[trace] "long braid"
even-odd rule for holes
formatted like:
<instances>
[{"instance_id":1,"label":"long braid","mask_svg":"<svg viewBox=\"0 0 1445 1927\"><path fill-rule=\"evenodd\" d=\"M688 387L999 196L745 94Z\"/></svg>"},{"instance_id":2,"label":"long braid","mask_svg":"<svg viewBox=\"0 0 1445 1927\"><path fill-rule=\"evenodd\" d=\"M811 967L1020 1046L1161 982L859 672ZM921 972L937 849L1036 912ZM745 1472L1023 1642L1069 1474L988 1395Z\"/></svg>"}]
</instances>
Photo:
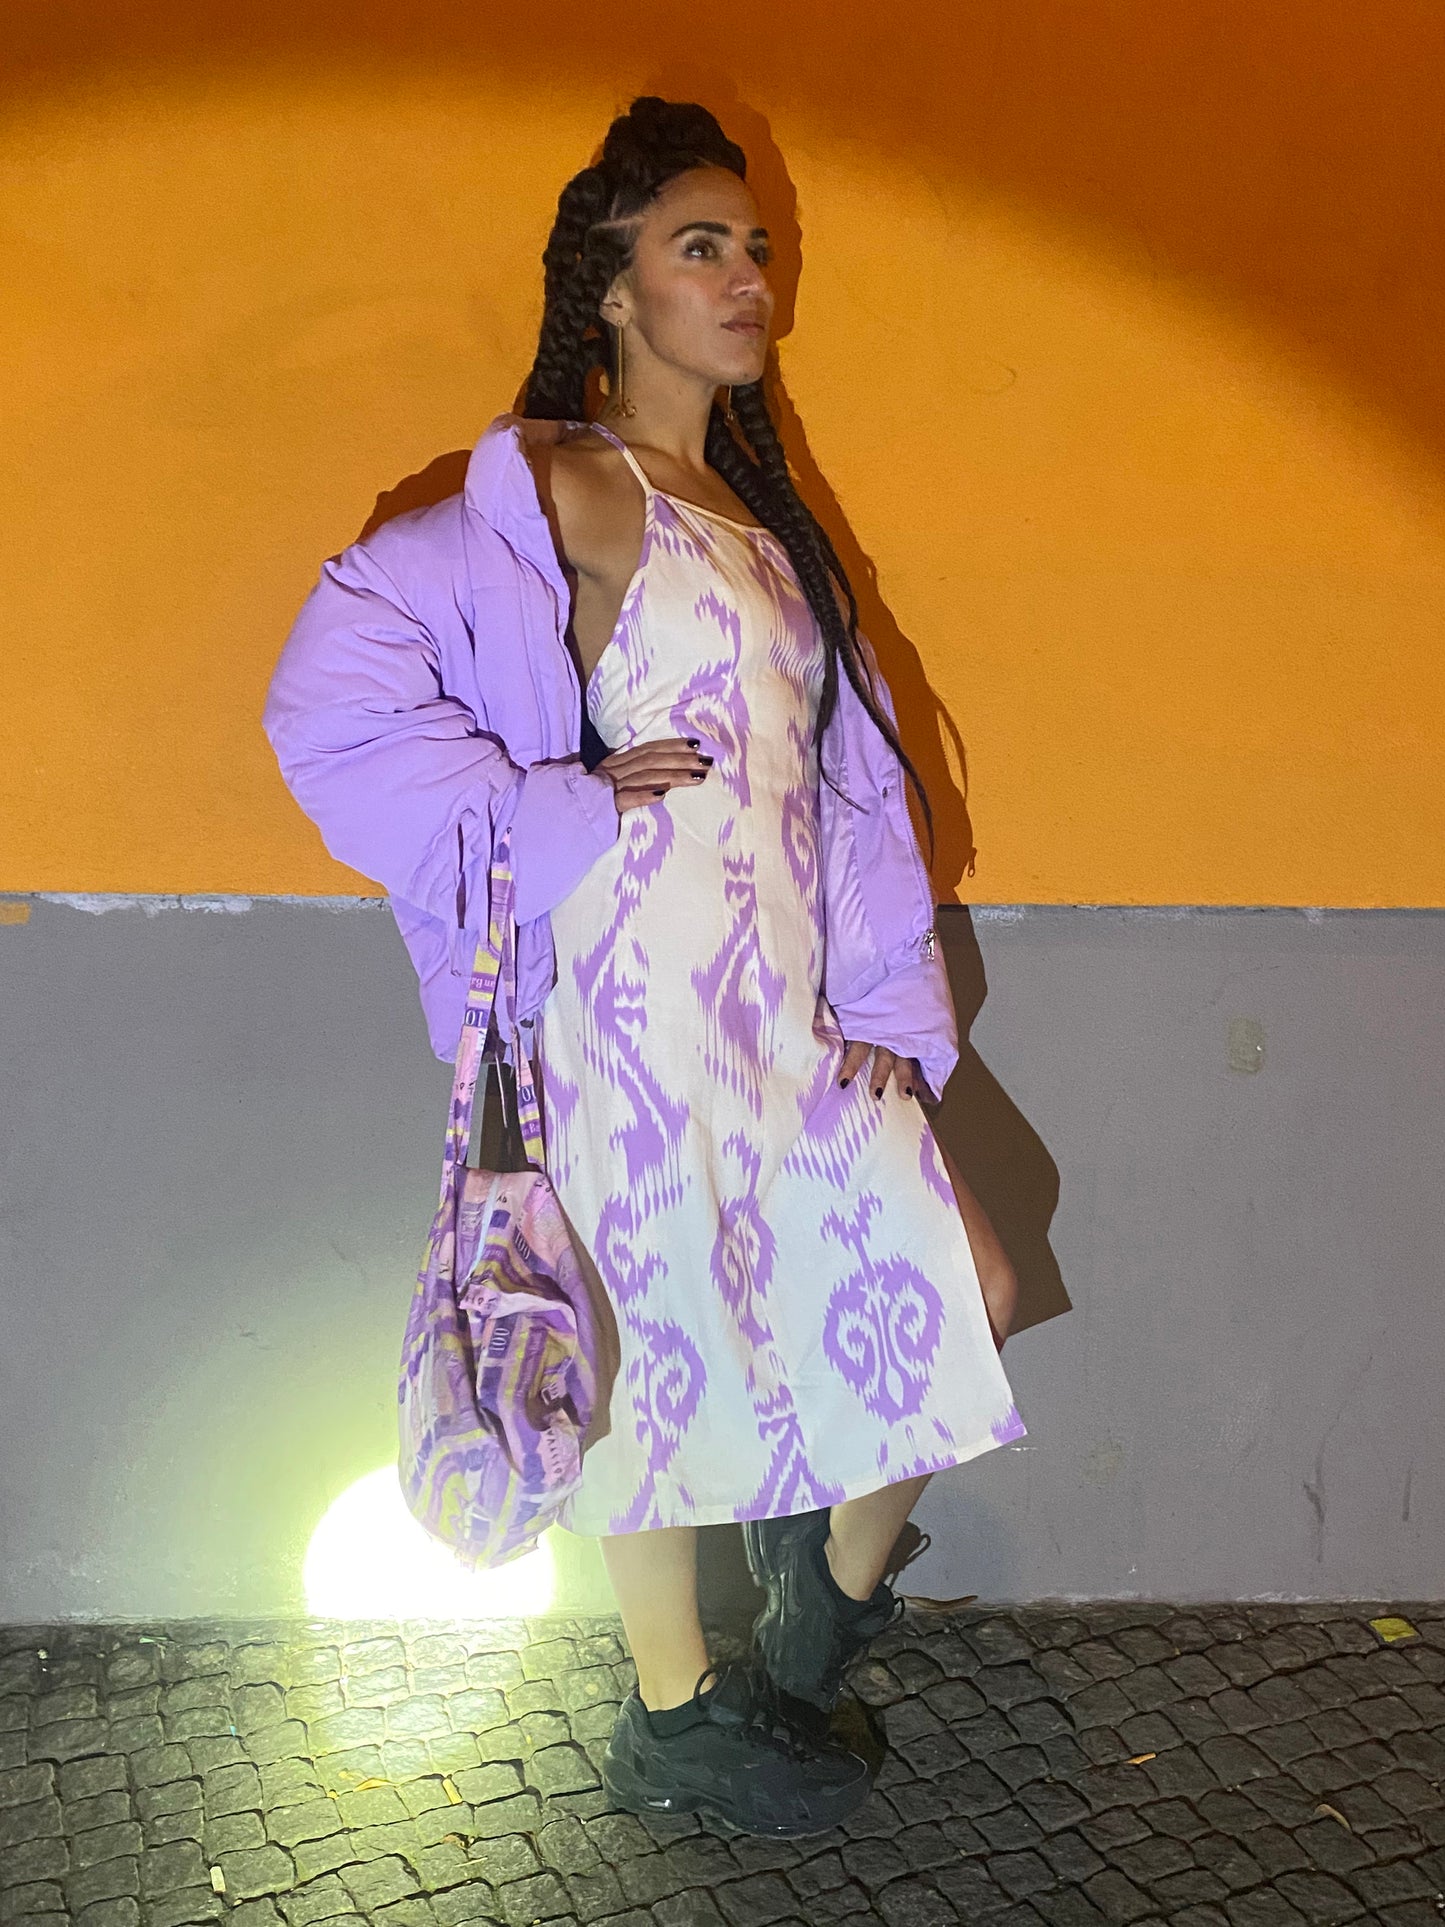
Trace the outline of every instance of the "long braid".
<instances>
[{"instance_id":1,"label":"long braid","mask_svg":"<svg viewBox=\"0 0 1445 1927\"><path fill-rule=\"evenodd\" d=\"M819 744L836 704L839 665L868 715L898 758L918 797L932 843L934 832L931 807L921 780L874 691L871 673L857 638L858 609L851 585L833 543L793 486L781 442L767 405L762 382L733 389L732 404L739 426L753 452L750 456L729 431L721 411L713 407L704 451L709 462L750 509L783 542L827 644L814 738Z\"/></svg>"},{"instance_id":2,"label":"long braid","mask_svg":"<svg viewBox=\"0 0 1445 1927\"><path fill-rule=\"evenodd\" d=\"M588 377L599 365L614 376L609 335L599 316L600 301L630 259L635 218L671 179L698 166L720 166L746 178L746 158L705 108L644 95L610 125L599 163L583 170L564 186L544 253L544 309L536 354L525 388L522 411L525 416L570 421L585 421ZM875 691L859 640L857 600L834 545L794 487L761 381L733 389L732 405L743 440L737 438L715 405L710 415L704 457L744 504L783 543L823 636L825 657L814 738L819 745L837 702L839 668L900 763L917 795L932 843L934 819L924 787Z\"/></svg>"},{"instance_id":3,"label":"long braid","mask_svg":"<svg viewBox=\"0 0 1445 1927\"><path fill-rule=\"evenodd\" d=\"M538 346L526 390L524 412L527 416L563 420L584 419L587 375L597 360L598 305L622 262L623 251L612 237L596 231L607 214L610 191L600 168L588 168L567 184L559 199L557 217L544 252L544 307Z\"/></svg>"}]
</instances>

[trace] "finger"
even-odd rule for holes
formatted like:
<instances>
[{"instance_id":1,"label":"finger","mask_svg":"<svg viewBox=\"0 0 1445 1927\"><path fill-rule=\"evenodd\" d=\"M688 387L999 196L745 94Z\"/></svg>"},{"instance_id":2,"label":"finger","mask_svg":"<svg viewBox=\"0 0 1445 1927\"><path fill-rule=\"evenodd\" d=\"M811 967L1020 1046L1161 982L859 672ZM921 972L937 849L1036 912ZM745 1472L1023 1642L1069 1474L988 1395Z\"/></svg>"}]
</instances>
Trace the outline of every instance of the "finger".
<instances>
[{"instance_id":1,"label":"finger","mask_svg":"<svg viewBox=\"0 0 1445 1927\"><path fill-rule=\"evenodd\" d=\"M597 767L616 787L643 788L664 784L673 786L699 783L706 779L710 765L703 763L689 752L686 761L681 762L668 758L652 758L632 764L623 769L611 769L602 764Z\"/></svg>"},{"instance_id":2,"label":"finger","mask_svg":"<svg viewBox=\"0 0 1445 1927\"><path fill-rule=\"evenodd\" d=\"M614 799L620 812L625 809L650 804L664 797L674 788L695 786L695 778L665 777L658 781L653 774L645 774L641 777L631 777L626 784L614 785Z\"/></svg>"},{"instance_id":3,"label":"finger","mask_svg":"<svg viewBox=\"0 0 1445 1927\"><path fill-rule=\"evenodd\" d=\"M700 739L676 736L644 738L609 752L609 760L620 760L654 748L676 748L697 747Z\"/></svg>"},{"instance_id":4,"label":"finger","mask_svg":"<svg viewBox=\"0 0 1445 1927\"><path fill-rule=\"evenodd\" d=\"M669 738L636 744L611 753L600 766L628 773L639 767L659 762L690 766L700 761L712 761L704 755L695 739Z\"/></svg>"},{"instance_id":5,"label":"finger","mask_svg":"<svg viewBox=\"0 0 1445 1927\"><path fill-rule=\"evenodd\" d=\"M874 1097L881 1099L884 1093L888 1077L892 1071L895 1061L895 1054L883 1047L875 1047L874 1064L871 1082Z\"/></svg>"},{"instance_id":6,"label":"finger","mask_svg":"<svg viewBox=\"0 0 1445 1927\"><path fill-rule=\"evenodd\" d=\"M865 1042L849 1042L845 1041L845 1055L840 1069L839 1082L840 1087L848 1085L866 1062L872 1046Z\"/></svg>"},{"instance_id":7,"label":"finger","mask_svg":"<svg viewBox=\"0 0 1445 1927\"><path fill-rule=\"evenodd\" d=\"M640 788L618 788L614 790L614 798L619 815L629 810L654 804L661 800L667 793L667 786L649 786Z\"/></svg>"},{"instance_id":8,"label":"finger","mask_svg":"<svg viewBox=\"0 0 1445 1927\"><path fill-rule=\"evenodd\" d=\"M610 759L598 766L616 781L639 782L654 772L689 772L710 767L696 752L685 750L681 752L650 752L622 763L613 763Z\"/></svg>"},{"instance_id":9,"label":"finger","mask_svg":"<svg viewBox=\"0 0 1445 1927\"><path fill-rule=\"evenodd\" d=\"M901 1056L895 1059L894 1076L900 1095L906 1099L913 1099L920 1080L917 1059Z\"/></svg>"},{"instance_id":10,"label":"finger","mask_svg":"<svg viewBox=\"0 0 1445 1927\"><path fill-rule=\"evenodd\" d=\"M685 770L641 768L629 772L621 782L614 782L614 788L660 793L675 787L695 787L706 779L707 771L694 768Z\"/></svg>"}]
</instances>

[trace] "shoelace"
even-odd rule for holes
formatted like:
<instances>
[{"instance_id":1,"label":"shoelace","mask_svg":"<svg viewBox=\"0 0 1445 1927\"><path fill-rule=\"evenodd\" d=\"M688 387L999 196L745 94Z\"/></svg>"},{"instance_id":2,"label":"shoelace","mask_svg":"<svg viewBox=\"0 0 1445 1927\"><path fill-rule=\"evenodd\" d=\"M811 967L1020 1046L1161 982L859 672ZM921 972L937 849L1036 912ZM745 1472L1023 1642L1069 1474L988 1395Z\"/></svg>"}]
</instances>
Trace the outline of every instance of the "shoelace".
<instances>
[{"instance_id":1,"label":"shoelace","mask_svg":"<svg viewBox=\"0 0 1445 1927\"><path fill-rule=\"evenodd\" d=\"M924 1531L919 1533L919 1540L895 1573L894 1578L903 1570L931 1546L931 1534Z\"/></svg>"},{"instance_id":2,"label":"shoelace","mask_svg":"<svg viewBox=\"0 0 1445 1927\"><path fill-rule=\"evenodd\" d=\"M707 1712L702 1697L705 1682L710 1676L716 1679L715 1691L729 1678L736 1679L743 1686L743 1703L740 1722L742 1731L773 1747L780 1746L796 1759L806 1757L813 1747L806 1731L786 1709L777 1688L759 1659L752 1657L746 1660L725 1662L722 1666L710 1667L699 1679L692 1698L699 1711Z\"/></svg>"},{"instance_id":3,"label":"shoelace","mask_svg":"<svg viewBox=\"0 0 1445 1927\"><path fill-rule=\"evenodd\" d=\"M757 1698L758 1716L768 1736L775 1742L781 1742L793 1759L806 1758L813 1750L815 1742L800 1721L787 1710L778 1688L759 1658L753 1662L751 1673Z\"/></svg>"},{"instance_id":4,"label":"shoelace","mask_svg":"<svg viewBox=\"0 0 1445 1927\"><path fill-rule=\"evenodd\" d=\"M829 1656L822 1681L823 1691L831 1697L841 1691L848 1672L873 1641L898 1624L907 1609L908 1599L897 1593L892 1593L888 1622L866 1634L860 1634L840 1622L835 1622ZM904 1564L909 1563L929 1542L926 1534L921 1544Z\"/></svg>"},{"instance_id":5,"label":"shoelace","mask_svg":"<svg viewBox=\"0 0 1445 1927\"><path fill-rule=\"evenodd\" d=\"M824 1691L832 1695L841 1690L849 1670L873 1641L896 1626L908 1608L908 1598L890 1587L891 1595L890 1615L885 1625L861 1637L839 1625L834 1628L833 1645L823 1682ZM900 1573L931 1546L931 1534L921 1531L917 1543L891 1576L895 1587Z\"/></svg>"}]
</instances>

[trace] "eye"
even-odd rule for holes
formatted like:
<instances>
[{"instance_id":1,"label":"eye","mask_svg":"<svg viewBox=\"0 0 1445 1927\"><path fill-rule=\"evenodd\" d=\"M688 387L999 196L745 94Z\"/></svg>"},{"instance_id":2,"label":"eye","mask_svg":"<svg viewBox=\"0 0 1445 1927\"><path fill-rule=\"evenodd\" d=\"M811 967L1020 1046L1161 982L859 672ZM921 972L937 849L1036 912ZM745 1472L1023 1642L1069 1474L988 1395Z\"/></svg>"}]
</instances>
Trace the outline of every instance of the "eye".
<instances>
[{"instance_id":1,"label":"eye","mask_svg":"<svg viewBox=\"0 0 1445 1927\"><path fill-rule=\"evenodd\" d=\"M715 245L710 238L703 236L696 236L684 243L684 252L690 252L695 249L701 248L712 254L716 252Z\"/></svg>"}]
</instances>

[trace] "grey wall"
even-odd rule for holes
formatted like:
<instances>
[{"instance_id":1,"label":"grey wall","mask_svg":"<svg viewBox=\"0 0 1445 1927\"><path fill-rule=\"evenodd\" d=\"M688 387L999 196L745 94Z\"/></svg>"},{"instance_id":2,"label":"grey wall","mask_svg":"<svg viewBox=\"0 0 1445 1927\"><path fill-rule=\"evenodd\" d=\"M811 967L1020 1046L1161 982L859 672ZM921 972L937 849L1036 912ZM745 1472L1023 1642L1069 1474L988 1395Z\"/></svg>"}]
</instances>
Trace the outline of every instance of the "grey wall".
<instances>
[{"instance_id":1,"label":"grey wall","mask_svg":"<svg viewBox=\"0 0 1445 1927\"><path fill-rule=\"evenodd\" d=\"M906 1575L909 1591L997 1600L1109 1597L1427 1598L1445 1593L1441 1487L1445 1095L1439 1015L1445 996L1445 918L1428 913L1052 909L944 913L945 946L972 1041L936 1125L1000 1226L1023 1277L1025 1325L1003 1353L1030 1436L934 1480L918 1516L934 1543ZM448 1072L429 1055L406 957L384 908L267 902L210 910L159 901L96 912L46 900L0 933L0 1621L299 1612L301 1554L327 1505L357 1478L393 1460L396 1354L435 1188ZM561 1605L607 1606L594 1544L560 1536ZM735 1534L712 1535L707 1559L718 1597L736 1592Z\"/></svg>"}]
</instances>

